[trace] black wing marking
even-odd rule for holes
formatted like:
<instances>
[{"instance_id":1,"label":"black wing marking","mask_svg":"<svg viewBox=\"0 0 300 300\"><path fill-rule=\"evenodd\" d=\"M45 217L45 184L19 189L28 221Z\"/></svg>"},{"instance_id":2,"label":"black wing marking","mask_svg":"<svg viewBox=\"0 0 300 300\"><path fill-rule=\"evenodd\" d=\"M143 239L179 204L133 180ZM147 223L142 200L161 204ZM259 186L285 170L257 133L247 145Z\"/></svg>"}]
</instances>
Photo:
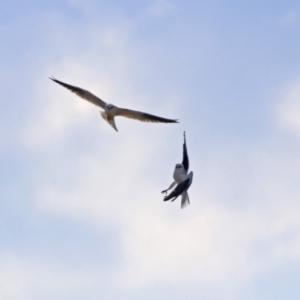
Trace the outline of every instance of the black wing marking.
<instances>
[{"instance_id":1,"label":"black wing marking","mask_svg":"<svg viewBox=\"0 0 300 300\"><path fill-rule=\"evenodd\" d=\"M170 119L161 117L146 113L143 113L145 121L147 122L164 123L178 123L178 120L176 119Z\"/></svg>"},{"instance_id":2,"label":"black wing marking","mask_svg":"<svg viewBox=\"0 0 300 300\"><path fill-rule=\"evenodd\" d=\"M178 120L174 119L169 119L161 117L146 113L138 111L122 108L118 108L117 111L117 115L137 120L144 122L163 123L178 123Z\"/></svg>"},{"instance_id":3,"label":"black wing marking","mask_svg":"<svg viewBox=\"0 0 300 300\"><path fill-rule=\"evenodd\" d=\"M189 166L189 160L187 150L186 142L185 131L184 133L184 137L183 152L183 159L182 163L186 172L188 172Z\"/></svg>"},{"instance_id":4,"label":"black wing marking","mask_svg":"<svg viewBox=\"0 0 300 300\"><path fill-rule=\"evenodd\" d=\"M168 201L169 200L174 201L179 196L186 190L187 190L191 182L191 178L187 178L187 179L178 184L176 187L168 196L164 197L164 201ZM172 199L173 198L175 199Z\"/></svg>"},{"instance_id":5,"label":"black wing marking","mask_svg":"<svg viewBox=\"0 0 300 300\"><path fill-rule=\"evenodd\" d=\"M104 109L105 109L106 103L102 100L88 91L78 87L67 84L58 80L53 77L52 78L48 78L50 79L66 88L80 97Z\"/></svg>"}]
</instances>

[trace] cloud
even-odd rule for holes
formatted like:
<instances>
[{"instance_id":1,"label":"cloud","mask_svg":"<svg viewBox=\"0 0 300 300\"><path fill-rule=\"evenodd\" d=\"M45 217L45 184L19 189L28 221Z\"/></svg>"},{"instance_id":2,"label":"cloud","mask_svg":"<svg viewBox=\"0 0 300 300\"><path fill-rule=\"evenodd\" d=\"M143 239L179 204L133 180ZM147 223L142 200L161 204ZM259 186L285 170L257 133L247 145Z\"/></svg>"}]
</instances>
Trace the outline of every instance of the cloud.
<instances>
[{"instance_id":1,"label":"cloud","mask_svg":"<svg viewBox=\"0 0 300 300\"><path fill-rule=\"evenodd\" d=\"M179 116L184 104L179 96L181 89L174 86L170 72L156 74L151 65L158 62L153 54L144 54L149 45L145 43L140 49L133 33L140 24L133 19L113 19L110 24L93 21L92 25L83 24L72 30L65 23L57 24L56 30L47 35L57 52L42 68L43 77L32 84L33 97L25 126L21 127L22 143L26 153L35 154L30 167L32 172L31 203L39 216L57 217L74 220L79 224L88 224L92 230L100 231L102 226L115 227L119 241L120 261L109 264L106 271L112 275L107 281L112 290L137 291L156 286L158 282L168 286L175 286L192 284L227 290L230 299L244 284L254 281L257 275L287 261L299 261L300 240L299 227L299 165L297 157L287 159L288 153L279 154L266 142L246 150L241 141L231 142L225 135L221 145L199 146L199 123L191 124L196 132L187 144L195 150L191 156L191 168L196 176L190 190L191 206L181 211L179 201L164 204L160 191L170 185L174 164L181 160L182 131L188 119L177 125L145 124L123 119L117 119L119 133L114 132L100 117L98 109L47 79L49 75L89 90L109 102L126 107L143 110L168 117ZM70 295L77 287L97 291L102 288L96 284L93 270L73 270L51 262L29 261L18 256L3 254L0 263L3 267L0 276L5 288L2 296L18 299L30 298L39 285L43 291L58 291ZM278 114L282 127L299 132L297 100L300 92L298 82L287 93ZM172 3L164 1L155 1L149 8L149 13L158 16L163 16L173 8ZM150 73L158 78L155 85L143 82L143 76ZM86 9L90 12L94 4L90 1ZM147 87L142 93L142 84Z\"/></svg>"},{"instance_id":2,"label":"cloud","mask_svg":"<svg viewBox=\"0 0 300 300\"><path fill-rule=\"evenodd\" d=\"M283 98L279 104L277 113L280 125L284 128L298 134L300 133L300 100L299 102L300 96L300 80L297 80L290 84L287 88L284 94Z\"/></svg>"},{"instance_id":3,"label":"cloud","mask_svg":"<svg viewBox=\"0 0 300 300\"><path fill-rule=\"evenodd\" d=\"M122 98L115 92L114 81L106 74L116 72L118 77L126 78L126 73L127 67L130 62L130 56L125 54L128 42L126 35L127 30L125 24L119 29L111 27L106 27L100 37L96 36L92 32L90 37L93 42L93 47L80 53L75 50L65 54L61 53L61 60L55 64L50 64L44 69L48 70L36 84L35 96L31 115L23 129L23 140L27 148L32 150L46 147L58 141L63 139L63 135L72 131L75 126L85 126L86 124L93 126L101 122L103 126L99 126L99 130L109 131L109 129L101 118L99 112L100 109L85 101L46 78L51 74L59 79L68 83L82 87L89 90L103 99L115 99ZM83 39L87 32L83 31L81 38L78 33L76 37L79 40ZM63 32L69 37L71 33ZM119 84L120 86L118 90L119 92L123 85ZM123 84L127 83L125 78ZM86 31L91 32L87 27ZM64 31L64 25L61 31Z\"/></svg>"},{"instance_id":4,"label":"cloud","mask_svg":"<svg viewBox=\"0 0 300 300\"><path fill-rule=\"evenodd\" d=\"M197 154L191 158L191 168L195 173L195 179L190 191L192 205L182 212L179 203L163 203L160 191L170 183L174 164L181 159L182 127L138 123L131 120L117 119L120 132L116 134L100 117L97 109L49 80L46 94L45 107L39 107L28 122L23 138L29 150L43 153L50 161L43 165L43 172L37 167L35 172L39 186L35 191L34 204L43 214L64 216L89 225L96 229L105 223L116 228L120 241L120 249L123 258L114 272L113 284L117 289L134 290L154 285L157 281L173 285L185 283L206 284L227 290L231 296L246 282L250 282L261 272L287 260L299 260L298 205L295 200L299 190L292 187L280 175L288 172L285 166L278 163L284 159L272 152L267 144L247 152L238 144L230 144L209 154L203 170L198 167L203 165ZM52 67L58 79L86 88L107 101L120 105L157 113L161 111L176 115L182 105L175 90L166 89L155 104L154 112L151 91L145 96L134 90L136 79L133 71L139 60L134 60L129 25L125 37L118 39L123 33L111 27L103 31L107 33L102 39L94 38L95 47L86 52L64 57L59 63ZM67 139L72 139L71 145L80 145L80 135L75 132L81 126L96 143L83 151L77 150L73 157L68 156L69 148L58 157L53 156L50 146L63 143ZM294 110L286 102L297 106L298 85L294 86L286 98L280 115L285 124ZM238 209L229 203L247 203ZM37 100L46 91L37 91ZM59 173L60 183L55 179ZM80 73L80 85L77 77Z\"/></svg>"},{"instance_id":5,"label":"cloud","mask_svg":"<svg viewBox=\"0 0 300 300\"><path fill-rule=\"evenodd\" d=\"M41 81L39 86L43 86L43 90L38 90L36 97L36 106L33 110L31 118L29 118L26 125L23 129L23 138L24 144L28 150L36 150L42 147L46 147L50 144L62 139L67 132L72 129L72 123L77 122L78 124L86 122L92 117L92 107L85 105L81 102L70 98L71 95L65 94L54 86L49 79L48 86ZM43 104L42 106L39 99L43 99ZM43 78L43 82L47 79Z\"/></svg>"},{"instance_id":6,"label":"cloud","mask_svg":"<svg viewBox=\"0 0 300 300\"><path fill-rule=\"evenodd\" d=\"M24 143L28 149L37 151L64 140L64 135L68 135L77 130L78 126L89 128L96 128L98 132L107 133L113 129L101 119L99 112L101 109L81 99L67 90L47 79L51 75L67 83L87 89L107 102L120 106L148 112L173 118L172 114L179 110L179 95L173 87L164 87L159 96L155 95L160 87L148 87L147 95L135 89L135 84L142 72L137 72L142 62L142 58L138 57L138 50L134 49L132 33L133 27L139 25L126 20L118 20L111 24L102 26L98 34L93 30L93 26L87 26L76 33L76 37L70 38L73 34L61 24L60 36L67 36L68 50L62 52L57 60L46 65L44 75L34 84L35 92L31 114L22 130ZM86 47L78 49L78 42L88 40ZM141 71L147 73L150 65ZM117 124L124 122L117 117ZM60 43L61 39L53 41ZM129 123L134 121L128 119Z\"/></svg>"},{"instance_id":7,"label":"cloud","mask_svg":"<svg viewBox=\"0 0 300 300\"><path fill-rule=\"evenodd\" d=\"M159 155L165 134L155 134L157 141L153 144L154 137L144 139L145 129L135 130L135 136L118 136L118 143L122 144L122 153L112 147L109 156L100 158L95 155L81 156L77 157L76 181L72 188L66 189L47 184L43 186L35 199L37 207L45 213L64 215L97 228L104 221L116 226L120 239L120 245L123 259L116 272L116 287L126 290L134 290L153 285L157 282L174 285L191 283L212 285L220 289L225 289L231 295L238 291L240 286L251 281L259 274L287 261L298 261L300 257L299 207L298 200L299 188L292 186L284 179L293 162L280 164L281 159L274 154L262 155L262 151L249 151L245 157L245 152L240 152L239 156L231 151L219 150L219 155L213 152L204 169L209 168L213 171L207 173L196 168L199 163L198 158L192 158L191 167L195 172L195 180L190 190L191 206L184 210L180 210L179 202L164 203L159 193L164 187L163 182L168 185L164 174L154 173L157 168L153 163L153 158ZM229 168L237 171L247 159L252 159L255 163L250 176L246 179L236 172L228 179L227 168L219 168L222 161L229 162ZM230 205L231 197L238 197L227 192L227 185L235 181L235 189L242 188L244 197L248 196L247 205L239 208ZM200 177L205 180L201 183Z\"/></svg>"},{"instance_id":8,"label":"cloud","mask_svg":"<svg viewBox=\"0 0 300 300\"><path fill-rule=\"evenodd\" d=\"M64 267L56 265L52 263L40 261L38 259L32 260L9 253L0 252L0 262L1 266L0 273L0 295L1 299L27 300L32 299L38 299L58 295L62 296L67 292L73 291L76 286L78 290L91 288L96 282L96 277L84 272L76 270L64 269Z\"/></svg>"}]
</instances>

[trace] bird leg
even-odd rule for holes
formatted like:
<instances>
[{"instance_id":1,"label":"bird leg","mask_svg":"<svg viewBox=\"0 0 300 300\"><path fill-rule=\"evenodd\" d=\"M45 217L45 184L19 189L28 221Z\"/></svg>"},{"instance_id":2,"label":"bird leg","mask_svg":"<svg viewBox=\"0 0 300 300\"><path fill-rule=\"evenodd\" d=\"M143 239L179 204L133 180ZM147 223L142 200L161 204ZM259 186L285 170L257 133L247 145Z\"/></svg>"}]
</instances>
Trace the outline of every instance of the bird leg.
<instances>
[{"instance_id":1,"label":"bird leg","mask_svg":"<svg viewBox=\"0 0 300 300\"><path fill-rule=\"evenodd\" d=\"M171 189L176 185L176 181L172 182L172 183L168 189L162 191L161 193L166 194L167 194L167 191Z\"/></svg>"}]
</instances>

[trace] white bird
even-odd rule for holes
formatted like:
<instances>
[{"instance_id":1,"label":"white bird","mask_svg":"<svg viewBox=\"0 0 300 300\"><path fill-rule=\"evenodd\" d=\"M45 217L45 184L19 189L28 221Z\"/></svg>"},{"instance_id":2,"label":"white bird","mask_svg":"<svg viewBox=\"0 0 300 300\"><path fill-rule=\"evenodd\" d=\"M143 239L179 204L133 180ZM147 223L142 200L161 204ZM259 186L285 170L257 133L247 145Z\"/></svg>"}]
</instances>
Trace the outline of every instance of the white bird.
<instances>
[{"instance_id":1,"label":"white bird","mask_svg":"<svg viewBox=\"0 0 300 300\"><path fill-rule=\"evenodd\" d=\"M116 106L105 102L101 99L94 95L88 91L78 87L67 84L56 79L54 77L50 78L50 79L68 89L76 94L80 97L92 103L97 106L101 107L105 111L100 111L101 117L105 120L118 132L114 119L115 116L121 116L137 120L144 122L167 123L178 123L178 120L164 118L139 111L131 110L123 108L119 108Z\"/></svg>"},{"instance_id":2,"label":"white bird","mask_svg":"<svg viewBox=\"0 0 300 300\"><path fill-rule=\"evenodd\" d=\"M176 164L173 176L174 180L168 189L162 191L162 193L167 193L167 191L171 189L177 184L176 188L167 196L164 197L164 201L166 201L170 200L173 202L178 196L182 195L181 202L181 208L183 208L190 204L187 190L188 190L192 183L193 178L193 174L192 170L188 175L189 164L189 160L188 156L186 143L185 132L184 133L183 155L183 159L182 164Z\"/></svg>"}]
</instances>

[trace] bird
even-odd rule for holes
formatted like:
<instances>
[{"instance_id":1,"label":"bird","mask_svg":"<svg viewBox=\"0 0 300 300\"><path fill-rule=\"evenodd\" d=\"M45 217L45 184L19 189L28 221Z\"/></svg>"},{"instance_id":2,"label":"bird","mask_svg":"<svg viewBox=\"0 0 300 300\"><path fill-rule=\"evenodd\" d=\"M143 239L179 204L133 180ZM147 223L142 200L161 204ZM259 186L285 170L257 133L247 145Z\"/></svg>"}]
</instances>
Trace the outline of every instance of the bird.
<instances>
[{"instance_id":1,"label":"bird","mask_svg":"<svg viewBox=\"0 0 300 300\"><path fill-rule=\"evenodd\" d=\"M184 133L183 156L183 160L181 164L177 164L175 165L175 169L173 175L174 180L171 184L167 189L162 191L163 194L167 194L167 191L171 189L177 184L177 185L173 191L168 195L164 197L164 201L166 201L170 200L173 202L178 196L182 195L181 200L181 208L185 208L186 206L190 204L188 193L187 191L191 185L193 180L193 171L191 171L188 175L189 165L189 160L186 143L186 139L185 132Z\"/></svg>"},{"instance_id":2,"label":"bird","mask_svg":"<svg viewBox=\"0 0 300 300\"><path fill-rule=\"evenodd\" d=\"M118 132L115 122L114 118L117 116L122 116L128 118L133 119L144 122L163 123L178 123L178 119L169 119L157 116L143 112L122 108L120 108L112 104L106 102L94 95L90 92L84 89L63 82L58 80L53 77L48 77L50 79L71 91L71 92L97 106L101 107L105 111L100 111L102 118L106 121Z\"/></svg>"}]
</instances>

